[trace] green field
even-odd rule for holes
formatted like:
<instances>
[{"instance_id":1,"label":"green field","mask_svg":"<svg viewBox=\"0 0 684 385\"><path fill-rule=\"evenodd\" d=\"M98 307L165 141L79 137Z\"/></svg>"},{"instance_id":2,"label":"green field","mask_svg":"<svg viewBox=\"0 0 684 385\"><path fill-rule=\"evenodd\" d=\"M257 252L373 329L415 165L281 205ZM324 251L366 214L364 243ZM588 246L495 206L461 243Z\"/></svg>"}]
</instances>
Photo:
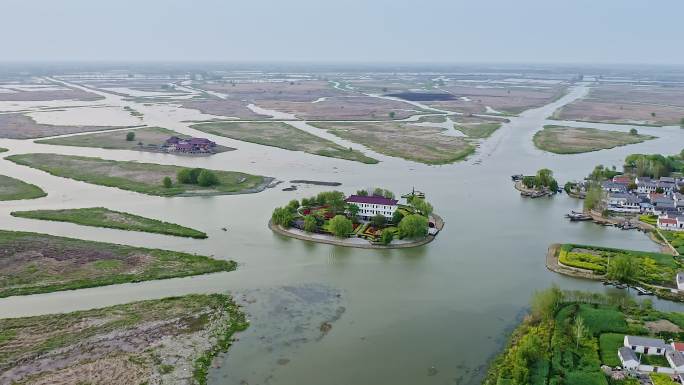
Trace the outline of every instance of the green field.
<instances>
[{"instance_id":1,"label":"green field","mask_svg":"<svg viewBox=\"0 0 684 385\"><path fill-rule=\"evenodd\" d=\"M166 196L181 196L235 194L257 192L263 190L269 182L269 178L237 172L212 170L218 179L218 184L210 187L202 187L196 184L183 184L175 182L168 188L163 186L162 181L166 176L175 181L177 173L184 167L168 165L109 160L98 158L41 153L13 155L5 158L18 164L38 169L49 173L53 175L77 180L93 184L123 189L151 195Z\"/></svg>"},{"instance_id":2,"label":"green field","mask_svg":"<svg viewBox=\"0 0 684 385\"><path fill-rule=\"evenodd\" d=\"M0 297L34 294L124 283L197 275L222 271L233 271L236 267L236 262L225 260L218 260L203 256L179 252L81 240L35 233L6 231L0 230L0 249L3 253L3 262L0 266Z\"/></svg>"},{"instance_id":3,"label":"green field","mask_svg":"<svg viewBox=\"0 0 684 385\"><path fill-rule=\"evenodd\" d=\"M674 286L676 272L684 268L684 264L680 258L676 258L669 254L619 249L593 246L570 244L563 244L560 248L558 257L561 264L581 269L590 270L598 274L606 274L609 260L623 257L633 259L636 266L636 274L634 279L638 282L660 285L670 287Z\"/></svg>"},{"instance_id":4,"label":"green field","mask_svg":"<svg viewBox=\"0 0 684 385\"><path fill-rule=\"evenodd\" d=\"M100 227L155 233L185 237L198 238L207 238L206 234L200 231L174 224L140 216L128 213L110 210L103 207L51 210L16 211L11 213L12 216L26 218L74 223L87 226Z\"/></svg>"},{"instance_id":5,"label":"green field","mask_svg":"<svg viewBox=\"0 0 684 385\"><path fill-rule=\"evenodd\" d=\"M209 367L214 357L229 348L234 333L245 329L248 325L245 316L229 296L221 294L191 295L144 301L82 311L18 318L0 319L0 367L3 372L14 371L12 384L130 384L135 385L152 383L167 384L206 384Z\"/></svg>"},{"instance_id":6,"label":"green field","mask_svg":"<svg viewBox=\"0 0 684 385\"><path fill-rule=\"evenodd\" d=\"M533 140L536 147L542 150L558 154L574 154L602 150L632 144L640 143L647 140L655 139L656 137L648 135L642 135L638 134L634 135L627 132L602 130L591 128L581 128L550 125L546 125L542 130L535 133Z\"/></svg>"},{"instance_id":7,"label":"green field","mask_svg":"<svg viewBox=\"0 0 684 385\"><path fill-rule=\"evenodd\" d=\"M43 197L47 195L42 189L37 186L22 181L8 176L0 175L0 201L32 199Z\"/></svg>"},{"instance_id":8,"label":"green field","mask_svg":"<svg viewBox=\"0 0 684 385\"><path fill-rule=\"evenodd\" d=\"M188 138L188 135L183 135L174 131L159 127L143 127L134 129L74 135L49 139L37 140L36 143L56 145L113 149L137 150L142 151L159 151L166 140L172 136L176 136L182 138ZM225 152L233 149L221 146L216 146L213 152ZM131 132L135 134L134 140L128 141L126 135Z\"/></svg>"},{"instance_id":9,"label":"green field","mask_svg":"<svg viewBox=\"0 0 684 385\"><path fill-rule=\"evenodd\" d=\"M282 122L211 122L193 125L190 127L203 132L243 141L295 151L300 151L312 154L373 164L379 161L364 155L362 152L343 147L331 141L309 133Z\"/></svg>"},{"instance_id":10,"label":"green field","mask_svg":"<svg viewBox=\"0 0 684 385\"><path fill-rule=\"evenodd\" d=\"M665 231L661 230L660 232L680 254L680 255L684 255L684 232L670 231Z\"/></svg>"},{"instance_id":11,"label":"green field","mask_svg":"<svg viewBox=\"0 0 684 385\"><path fill-rule=\"evenodd\" d=\"M0 147L0 153L5 152L9 151L8 150L8 149Z\"/></svg>"}]
</instances>

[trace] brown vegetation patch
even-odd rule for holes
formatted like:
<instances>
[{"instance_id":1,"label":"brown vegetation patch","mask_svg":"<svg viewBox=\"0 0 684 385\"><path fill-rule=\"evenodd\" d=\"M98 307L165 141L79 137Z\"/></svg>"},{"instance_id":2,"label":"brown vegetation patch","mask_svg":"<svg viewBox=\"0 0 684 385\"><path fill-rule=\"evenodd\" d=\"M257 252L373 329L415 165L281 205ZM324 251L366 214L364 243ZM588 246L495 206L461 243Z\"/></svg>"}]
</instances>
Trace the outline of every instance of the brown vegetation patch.
<instances>
[{"instance_id":1,"label":"brown vegetation patch","mask_svg":"<svg viewBox=\"0 0 684 385\"><path fill-rule=\"evenodd\" d=\"M425 112L416 107L403 102L364 96L351 96L343 97L337 96L328 98L317 103L274 100L257 100L255 104L264 108L271 109L296 115L298 119L315 120L382 120L403 119L419 113Z\"/></svg>"},{"instance_id":2,"label":"brown vegetation patch","mask_svg":"<svg viewBox=\"0 0 684 385\"><path fill-rule=\"evenodd\" d=\"M517 114L529 109L543 106L561 97L566 91L566 85L542 85L523 87L506 85L476 86L465 84L453 84L440 88L456 96L455 100L426 102L432 107L458 112L471 113L486 113L488 106L497 111L513 114Z\"/></svg>"},{"instance_id":3,"label":"brown vegetation patch","mask_svg":"<svg viewBox=\"0 0 684 385\"><path fill-rule=\"evenodd\" d=\"M31 117L18 113L9 113L7 114L0 114L0 137L12 139L27 139L76 133L121 128L123 127L103 126L70 126L42 124L38 123Z\"/></svg>"},{"instance_id":4,"label":"brown vegetation patch","mask_svg":"<svg viewBox=\"0 0 684 385\"><path fill-rule=\"evenodd\" d=\"M626 84L622 85L602 84L591 89L589 94L586 98L575 101L563 107L554 113L554 118L565 120L585 121L613 123L638 123L658 125L670 125L679 124L684 115L684 87L679 86L643 85Z\"/></svg>"}]
</instances>

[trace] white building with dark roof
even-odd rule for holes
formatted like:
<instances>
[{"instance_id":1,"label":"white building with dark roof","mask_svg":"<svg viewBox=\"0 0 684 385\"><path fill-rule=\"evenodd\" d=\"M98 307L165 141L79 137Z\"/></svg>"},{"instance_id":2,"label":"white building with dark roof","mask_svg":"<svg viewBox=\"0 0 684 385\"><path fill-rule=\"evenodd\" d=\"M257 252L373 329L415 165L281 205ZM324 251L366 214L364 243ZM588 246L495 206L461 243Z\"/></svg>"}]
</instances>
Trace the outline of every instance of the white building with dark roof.
<instances>
[{"instance_id":1,"label":"white building with dark roof","mask_svg":"<svg viewBox=\"0 0 684 385\"><path fill-rule=\"evenodd\" d=\"M669 347L662 339L658 339L645 337L625 335L624 340L624 346L629 348L635 352L650 355L663 355Z\"/></svg>"},{"instance_id":2,"label":"white building with dark roof","mask_svg":"<svg viewBox=\"0 0 684 385\"><path fill-rule=\"evenodd\" d=\"M349 204L353 204L359 208L358 215L365 219L369 219L378 214L383 215L386 219L391 219L398 206L398 200L379 196L370 196L352 195L345 200Z\"/></svg>"},{"instance_id":3,"label":"white building with dark roof","mask_svg":"<svg viewBox=\"0 0 684 385\"><path fill-rule=\"evenodd\" d=\"M684 353L671 349L666 352L665 356L672 369L677 373L684 373Z\"/></svg>"},{"instance_id":4,"label":"white building with dark roof","mask_svg":"<svg viewBox=\"0 0 684 385\"><path fill-rule=\"evenodd\" d=\"M640 363L634 351L630 347L623 346L618 349L618 356L624 369L634 371L638 369Z\"/></svg>"}]
</instances>

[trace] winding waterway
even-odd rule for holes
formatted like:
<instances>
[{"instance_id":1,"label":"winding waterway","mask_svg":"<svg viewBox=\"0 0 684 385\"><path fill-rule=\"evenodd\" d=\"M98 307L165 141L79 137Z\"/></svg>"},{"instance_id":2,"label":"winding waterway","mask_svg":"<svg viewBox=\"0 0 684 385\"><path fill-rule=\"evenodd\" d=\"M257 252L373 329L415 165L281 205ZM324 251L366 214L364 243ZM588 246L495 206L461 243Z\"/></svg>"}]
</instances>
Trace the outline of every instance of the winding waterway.
<instances>
[{"instance_id":1,"label":"winding waterway","mask_svg":"<svg viewBox=\"0 0 684 385\"><path fill-rule=\"evenodd\" d=\"M564 221L563 215L582 203L563 194L550 199L523 200L511 185L510 174L532 173L542 167L550 167L561 182L584 177L596 164L620 166L626 154L637 152L679 153L684 137L684 129L638 127L640 132L660 137L637 145L578 155L554 155L534 148L531 138L556 108L584 95L588 89L580 85L556 102L514 117L480 146L477 153L462 163L433 167L382 155L376 166L289 151L212 136L212 140L238 150L196 159L155 153L41 145L26 141L0 139L0 145L13 153L48 152L242 171L275 177L282 180L301 179L343 182L341 189L348 193L364 187L379 186L406 193L414 186L424 192L447 223L437 240L425 246L406 250L362 250L304 242L275 235L265 226L273 207L327 189L323 187L303 186L298 191L284 192L277 187L258 194L185 198L160 198L68 180L0 160L0 173L42 186L50 195L34 201L0 202L0 227L104 241L193 252L239 261L238 271L197 277L120 285L0 300L0 317L11 317L72 311L138 300L191 293L232 292L244 303L255 322L209 374L211 384L440 384L477 384L489 359L496 353L526 306L532 293L555 282L565 289L584 289L622 294L596 283L559 276L544 269L544 258L549 243L572 242L657 251L658 247L642 233ZM207 232L209 240L197 240L14 218L9 215L12 210L102 206L183 224ZM143 123L201 136L184 121L202 118L198 112L165 105L143 105L104 93L107 99L98 103L132 107L144 114ZM322 319L332 322L332 330L323 336L317 336ZM655 301L665 309L682 309L677 304ZM294 122L295 126L317 132L302 122ZM607 125L601 128L624 130L630 127Z\"/></svg>"}]
</instances>

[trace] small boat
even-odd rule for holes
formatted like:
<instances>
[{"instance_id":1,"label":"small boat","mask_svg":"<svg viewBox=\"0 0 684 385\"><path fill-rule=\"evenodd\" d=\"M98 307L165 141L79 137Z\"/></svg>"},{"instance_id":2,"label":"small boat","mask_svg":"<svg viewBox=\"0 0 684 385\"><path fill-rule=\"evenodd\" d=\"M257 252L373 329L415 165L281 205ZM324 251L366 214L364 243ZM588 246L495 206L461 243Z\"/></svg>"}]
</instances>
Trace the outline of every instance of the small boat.
<instances>
[{"instance_id":1,"label":"small boat","mask_svg":"<svg viewBox=\"0 0 684 385\"><path fill-rule=\"evenodd\" d=\"M628 287L628 285L621 283L616 283L615 286L616 288L621 289L627 289Z\"/></svg>"},{"instance_id":2,"label":"small boat","mask_svg":"<svg viewBox=\"0 0 684 385\"><path fill-rule=\"evenodd\" d=\"M650 291L638 286L636 286L634 287L637 292L638 295L653 295L653 292Z\"/></svg>"},{"instance_id":3,"label":"small boat","mask_svg":"<svg viewBox=\"0 0 684 385\"><path fill-rule=\"evenodd\" d=\"M511 178L512 181L517 181L515 182L522 180L524 176L521 174L514 174L516 175L512 175Z\"/></svg>"},{"instance_id":4,"label":"small boat","mask_svg":"<svg viewBox=\"0 0 684 385\"><path fill-rule=\"evenodd\" d=\"M614 285L614 282L610 281L604 281L601 283L605 286L610 286Z\"/></svg>"}]
</instances>

